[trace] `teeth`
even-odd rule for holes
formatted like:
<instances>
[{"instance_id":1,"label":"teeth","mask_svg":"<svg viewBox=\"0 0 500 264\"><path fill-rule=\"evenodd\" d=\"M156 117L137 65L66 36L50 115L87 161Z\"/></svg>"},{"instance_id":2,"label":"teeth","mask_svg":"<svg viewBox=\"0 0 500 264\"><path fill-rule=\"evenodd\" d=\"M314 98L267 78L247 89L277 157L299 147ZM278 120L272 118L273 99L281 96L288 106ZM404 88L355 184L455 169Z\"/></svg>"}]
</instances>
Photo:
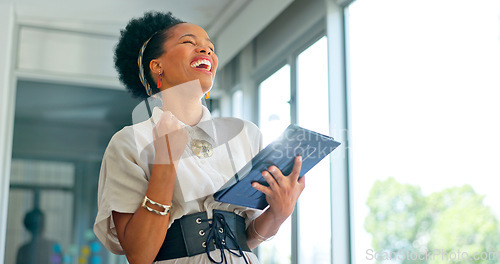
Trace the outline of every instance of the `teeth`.
<instances>
[{"instance_id":1,"label":"teeth","mask_svg":"<svg viewBox=\"0 0 500 264\"><path fill-rule=\"evenodd\" d=\"M206 70L210 71L211 69L211 62L209 60L205 59L200 59L202 60L199 60L192 62L190 66L194 68L195 68L202 64L207 65L208 65L207 69Z\"/></svg>"}]
</instances>

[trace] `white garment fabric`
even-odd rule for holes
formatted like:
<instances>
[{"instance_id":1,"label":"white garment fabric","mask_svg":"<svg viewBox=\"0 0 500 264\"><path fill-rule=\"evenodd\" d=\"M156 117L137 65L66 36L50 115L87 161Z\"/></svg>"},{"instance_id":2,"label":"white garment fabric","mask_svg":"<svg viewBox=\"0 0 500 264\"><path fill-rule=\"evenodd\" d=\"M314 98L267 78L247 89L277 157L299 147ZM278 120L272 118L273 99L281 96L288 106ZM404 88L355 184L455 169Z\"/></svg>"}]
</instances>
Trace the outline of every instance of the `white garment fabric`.
<instances>
[{"instance_id":1,"label":"white garment fabric","mask_svg":"<svg viewBox=\"0 0 500 264\"><path fill-rule=\"evenodd\" d=\"M211 219L213 209L223 210L233 212L245 218L247 227L251 221L260 215L263 211L255 209L215 201L212 195L262 149L262 135L257 126L250 122L235 118L212 118L208 109L203 106L203 112L201 120L195 127L185 127L189 132L188 146L183 154L178 166L177 179L174 192L169 226L177 219L185 215L205 211ZM112 216L112 211L124 213L134 213L140 205L145 195L148 185L154 157L152 129L164 111L155 106L151 118L141 123L125 127L114 135L108 145L103 158L100 174L98 192L98 212L94 226L94 233L107 249L116 254L125 254L118 240ZM201 159L193 155L189 147L189 141L193 138L206 140L212 144L214 152L211 157ZM196 256L157 262L162 264L181 263L211 263L205 253ZM225 252L229 263L244 263L244 259ZM259 263L257 258L252 252L244 252L250 263ZM221 258L218 250L212 252L215 259Z\"/></svg>"}]
</instances>

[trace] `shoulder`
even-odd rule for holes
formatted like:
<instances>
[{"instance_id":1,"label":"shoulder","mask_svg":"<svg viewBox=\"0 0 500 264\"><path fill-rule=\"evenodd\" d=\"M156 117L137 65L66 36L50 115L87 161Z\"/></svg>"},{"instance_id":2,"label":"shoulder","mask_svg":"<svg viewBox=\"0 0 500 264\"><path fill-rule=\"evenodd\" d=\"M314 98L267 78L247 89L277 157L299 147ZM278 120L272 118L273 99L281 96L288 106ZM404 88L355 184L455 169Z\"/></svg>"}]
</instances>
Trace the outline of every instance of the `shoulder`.
<instances>
[{"instance_id":1,"label":"shoulder","mask_svg":"<svg viewBox=\"0 0 500 264\"><path fill-rule=\"evenodd\" d=\"M132 146L130 145L134 143L134 131L132 127L133 126L126 126L115 133L111 138L108 144L108 149L112 148L123 147Z\"/></svg>"},{"instance_id":2,"label":"shoulder","mask_svg":"<svg viewBox=\"0 0 500 264\"><path fill-rule=\"evenodd\" d=\"M116 132L112 137L110 140L110 144L111 142L116 143L121 143L122 141L126 141L131 138L134 136L132 135L134 135L132 126L126 126Z\"/></svg>"},{"instance_id":3,"label":"shoulder","mask_svg":"<svg viewBox=\"0 0 500 264\"><path fill-rule=\"evenodd\" d=\"M115 133L112 137L109 142L108 147L118 146L127 148L131 148L144 147L152 141L152 125L150 119L133 125L123 127L123 128Z\"/></svg>"},{"instance_id":4,"label":"shoulder","mask_svg":"<svg viewBox=\"0 0 500 264\"><path fill-rule=\"evenodd\" d=\"M124 127L113 135L110 140L104 154L104 158L110 160L118 160L122 161L126 160L130 160L138 163L141 158L143 153L146 148L152 140L152 135L150 129L150 138L148 138L147 130L137 125L133 125L131 126L126 126Z\"/></svg>"}]
</instances>

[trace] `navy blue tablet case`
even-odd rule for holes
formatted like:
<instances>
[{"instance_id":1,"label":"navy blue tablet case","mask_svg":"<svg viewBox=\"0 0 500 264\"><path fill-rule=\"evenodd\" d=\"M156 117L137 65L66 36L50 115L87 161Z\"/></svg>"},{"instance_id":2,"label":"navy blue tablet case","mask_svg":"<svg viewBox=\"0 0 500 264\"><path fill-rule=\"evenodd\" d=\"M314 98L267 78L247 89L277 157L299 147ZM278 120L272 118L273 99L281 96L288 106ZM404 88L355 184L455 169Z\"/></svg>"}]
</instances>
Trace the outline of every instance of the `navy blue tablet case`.
<instances>
[{"instance_id":1,"label":"navy blue tablet case","mask_svg":"<svg viewBox=\"0 0 500 264\"><path fill-rule=\"evenodd\" d=\"M216 201L233 204L260 209L264 209L268 204L263 193L252 187L250 184L256 181L264 185L269 186L260 173L272 165L276 165L283 173L283 175L288 175L292 171L294 163L294 159L297 155L301 155L303 160L300 174L300 178L326 156L341 144L331 137L294 125L290 125L282 134L280 138L270 144L261 151L223 186L213 195Z\"/></svg>"}]
</instances>

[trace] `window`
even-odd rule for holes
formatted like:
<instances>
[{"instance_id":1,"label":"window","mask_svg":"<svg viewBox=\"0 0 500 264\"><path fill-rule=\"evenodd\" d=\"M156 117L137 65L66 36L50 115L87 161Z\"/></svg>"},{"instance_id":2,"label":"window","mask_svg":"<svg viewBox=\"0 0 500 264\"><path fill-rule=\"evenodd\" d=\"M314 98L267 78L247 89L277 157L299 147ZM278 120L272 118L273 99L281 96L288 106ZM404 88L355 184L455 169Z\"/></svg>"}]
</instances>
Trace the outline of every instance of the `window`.
<instances>
[{"instance_id":1,"label":"window","mask_svg":"<svg viewBox=\"0 0 500 264\"><path fill-rule=\"evenodd\" d=\"M329 135L329 118L327 50L327 38L323 36L297 55L290 58L294 63L285 65L261 82L259 88L259 125L263 134L265 146L278 137L293 120L297 120L298 125L327 135ZM296 263L296 259L300 263L331 263L330 255L331 247L330 172L330 161L328 157L308 172L307 185L299 200L296 213L283 224L278 234L273 240L263 243L259 248L259 258L264 263ZM299 248L294 256L291 250L295 247ZM296 244L291 243L293 237L297 237ZM292 72L296 73L296 77L292 79ZM291 94L295 89L295 97ZM291 82L296 79L296 83Z\"/></svg>"},{"instance_id":2,"label":"window","mask_svg":"<svg viewBox=\"0 0 500 264\"><path fill-rule=\"evenodd\" d=\"M432 252L436 258L447 257L461 257L486 252L479 260L453 259L458 263L496 263L488 252L498 252L500 232L500 194L495 180L500 174L498 163L500 159L500 126L498 120L500 93L500 2L492 0L466 1L440 0L382 0L376 1L358 0L347 8L349 40L350 106L352 208L354 243L353 256L357 263L382 263L383 251L387 254L400 251L408 253L391 263L409 263L422 252ZM418 263L438 263L425 258Z\"/></svg>"},{"instance_id":3,"label":"window","mask_svg":"<svg viewBox=\"0 0 500 264\"><path fill-rule=\"evenodd\" d=\"M26 261L31 258L44 257L47 259L37 259L40 261L57 260L61 261L63 257L69 258L69 245L73 245L73 217L71 208L74 208L73 192L75 168L72 163L48 161L41 161L14 159L12 162L11 187L9 198L8 226L7 233L6 256L5 263L25 263L20 258L24 257Z\"/></svg>"},{"instance_id":4,"label":"window","mask_svg":"<svg viewBox=\"0 0 500 264\"><path fill-rule=\"evenodd\" d=\"M299 231L298 236L299 250L299 263L331 263L330 257L331 243L330 176L330 159L327 157L307 173L306 186L298 202L298 215ZM300 126L329 136L329 115L327 41L326 35L324 36L297 56L297 121Z\"/></svg>"},{"instance_id":5,"label":"window","mask_svg":"<svg viewBox=\"0 0 500 264\"><path fill-rule=\"evenodd\" d=\"M290 65L287 64L260 83L259 89L259 126L263 135L264 147L278 137L290 123ZM272 240L265 242L259 246L259 258L262 263L284 264L291 262L291 217L282 224L277 235Z\"/></svg>"},{"instance_id":6,"label":"window","mask_svg":"<svg viewBox=\"0 0 500 264\"><path fill-rule=\"evenodd\" d=\"M260 84L259 89L259 125L263 134L264 141L264 145L268 144L279 136L290 123L290 66L287 64L274 73Z\"/></svg>"},{"instance_id":7,"label":"window","mask_svg":"<svg viewBox=\"0 0 500 264\"><path fill-rule=\"evenodd\" d=\"M232 108L232 117L241 118L243 118L243 92L242 90L238 90L234 92L233 91L231 101L232 105L231 110Z\"/></svg>"}]
</instances>

